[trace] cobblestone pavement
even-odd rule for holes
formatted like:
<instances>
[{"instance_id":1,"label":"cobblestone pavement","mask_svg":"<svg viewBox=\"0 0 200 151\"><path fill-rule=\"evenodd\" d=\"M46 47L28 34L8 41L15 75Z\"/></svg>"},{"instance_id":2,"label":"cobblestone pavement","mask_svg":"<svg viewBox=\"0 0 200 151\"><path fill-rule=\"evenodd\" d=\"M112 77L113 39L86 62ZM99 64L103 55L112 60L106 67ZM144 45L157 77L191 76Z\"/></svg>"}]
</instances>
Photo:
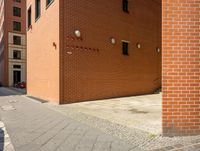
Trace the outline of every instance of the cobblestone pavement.
<instances>
[{"instance_id":1,"label":"cobblestone pavement","mask_svg":"<svg viewBox=\"0 0 200 151\"><path fill-rule=\"evenodd\" d=\"M154 135L161 134L162 128L161 120L162 104L162 95L160 94L155 94L153 95L146 95L130 97L116 98L102 100L85 102L70 104L68 104L60 106L56 106L54 107L65 111L69 111L72 113L83 113L83 114L95 117L99 119L103 119L112 123L113 123L125 126L131 129L138 129L143 131L148 132ZM48 103L46 104L48 105L52 105L54 104Z\"/></svg>"},{"instance_id":2,"label":"cobblestone pavement","mask_svg":"<svg viewBox=\"0 0 200 151\"><path fill-rule=\"evenodd\" d=\"M15 151L10 139L10 138L6 130L4 123L1 121L0 122L0 151Z\"/></svg>"},{"instance_id":3,"label":"cobblestone pavement","mask_svg":"<svg viewBox=\"0 0 200 151\"><path fill-rule=\"evenodd\" d=\"M76 121L65 116L55 111L45 107L43 104L26 97L18 95L11 90L4 88L0 88L0 112L2 121L4 122L13 144L16 151L134 151L137 146L131 145L116 137L106 134L95 128L91 128L91 127Z\"/></svg>"},{"instance_id":4,"label":"cobblestone pavement","mask_svg":"<svg viewBox=\"0 0 200 151\"><path fill-rule=\"evenodd\" d=\"M106 133L119 138L130 144L133 144L138 147L136 149L147 151L177 151L200 151L200 145L199 147L200 141L200 136L179 137L164 137L161 135L157 135L153 134L137 129L131 129L125 126L110 122L110 121L102 119L97 118L83 113L75 112L74 111L69 109L69 110L64 109L63 106L59 106L55 105L52 106L48 104L49 107L60 112L61 113L78 121L88 125L94 128L97 128Z\"/></svg>"},{"instance_id":5,"label":"cobblestone pavement","mask_svg":"<svg viewBox=\"0 0 200 151\"><path fill-rule=\"evenodd\" d=\"M140 129L136 129L124 126L118 123L114 123L107 120L99 118L86 114L68 109L62 106L46 104L43 104L35 100L26 97L6 88L0 88L0 111L1 119L5 124L10 137L16 151L92 151L141 151L145 150L152 151L166 151L170 150L175 151L200 151L200 136L180 137L169 138L149 133Z\"/></svg>"}]
</instances>

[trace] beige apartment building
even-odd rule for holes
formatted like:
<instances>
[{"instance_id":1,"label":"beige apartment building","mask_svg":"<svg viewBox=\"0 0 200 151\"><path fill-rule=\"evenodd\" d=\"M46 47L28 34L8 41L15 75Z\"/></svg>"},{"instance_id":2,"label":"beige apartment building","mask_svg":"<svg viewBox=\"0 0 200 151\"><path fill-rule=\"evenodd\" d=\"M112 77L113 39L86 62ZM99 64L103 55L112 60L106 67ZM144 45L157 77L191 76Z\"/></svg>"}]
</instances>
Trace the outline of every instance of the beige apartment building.
<instances>
[{"instance_id":1,"label":"beige apartment building","mask_svg":"<svg viewBox=\"0 0 200 151\"><path fill-rule=\"evenodd\" d=\"M20 82L26 82L26 1L22 0L0 0L0 54L0 83L4 85L5 86L12 86L17 83Z\"/></svg>"}]
</instances>

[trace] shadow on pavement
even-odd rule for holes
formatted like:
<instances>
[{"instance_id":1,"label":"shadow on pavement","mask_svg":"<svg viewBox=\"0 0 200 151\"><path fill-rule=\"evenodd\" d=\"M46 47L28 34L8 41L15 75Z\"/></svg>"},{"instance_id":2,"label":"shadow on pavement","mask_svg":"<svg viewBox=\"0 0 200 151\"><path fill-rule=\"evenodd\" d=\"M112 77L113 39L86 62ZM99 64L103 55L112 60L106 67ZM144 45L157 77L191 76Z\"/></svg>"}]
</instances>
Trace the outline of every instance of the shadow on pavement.
<instances>
[{"instance_id":1,"label":"shadow on pavement","mask_svg":"<svg viewBox=\"0 0 200 151\"><path fill-rule=\"evenodd\" d=\"M2 128L0 128L0 151L3 151L4 149L4 130L3 132Z\"/></svg>"},{"instance_id":2,"label":"shadow on pavement","mask_svg":"<svg viewBox=\"0 0 200 151\"><path fill-rule=\"evenodd\" d=\"M18 95L22 95L26 94L26 90L22 89L15 88L11 87L7 88L9 87L0 87L0 96L7 96Z\"/></svg>"}]
</instances>

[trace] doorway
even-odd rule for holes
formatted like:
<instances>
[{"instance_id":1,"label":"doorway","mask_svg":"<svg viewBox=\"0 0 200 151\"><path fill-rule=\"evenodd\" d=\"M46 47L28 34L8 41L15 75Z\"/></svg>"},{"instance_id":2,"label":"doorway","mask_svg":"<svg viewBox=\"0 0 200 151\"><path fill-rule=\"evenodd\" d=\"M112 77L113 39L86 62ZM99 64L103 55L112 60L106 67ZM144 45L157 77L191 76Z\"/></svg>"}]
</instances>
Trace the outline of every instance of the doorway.
<instances>
[{"instance_id":1,"label":"doorway","mask_svg":"<svg viewBox=\"0 0 200 151\"><path fill-rule=\"evenodd\" d=\"M21 71L13 71L13 80L14 84L16 84L20 82L21 82Z\"/></svg>"}]
</instances>

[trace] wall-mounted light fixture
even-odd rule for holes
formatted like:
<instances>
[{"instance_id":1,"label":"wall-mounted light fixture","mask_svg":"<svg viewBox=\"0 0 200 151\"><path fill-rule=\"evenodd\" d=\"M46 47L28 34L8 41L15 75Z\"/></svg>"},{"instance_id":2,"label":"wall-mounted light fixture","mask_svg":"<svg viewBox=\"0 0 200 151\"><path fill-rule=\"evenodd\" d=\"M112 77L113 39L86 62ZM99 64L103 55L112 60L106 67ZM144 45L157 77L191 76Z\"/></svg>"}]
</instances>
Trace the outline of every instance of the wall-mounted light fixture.
<instances>
[{"instance_id":1,"label":"wall-mounted light fixture","mask_svg":"<svg viewBox=\"0 0 200 151\"><path fill-rule=\"evenodd\" d=\"M156 50L159 54L161 51L162 50L158 47L157 46Z\"/></svg>"},{"instance_id":2,"label":"wall-mounted light fixture","mask_svg":"<svg viewBox=\"0 0 200 151\"><path fill-rule=\"evenodd\" d=\"M115 38L111 37L113 38L110 38L111 44L114 44L112 45L116 44L116 42Z\"/></svg>"},{"instance_id":3,"label":"wall-mounted light fixture","mask_svg":"<svg viewBox=\"0 0 200 151\"><path fill-rule=\"evenodd\" d=\"M136 48L140 49L141 48L141 44L139 42L136 44Z\"/></svg>"},{"instance_id":4,"label":"wall-mounted light fixture","mask_svg":"<svg viewBox=\"0 0 200 151\"><path fill-rule=\"evenodd\" d=\"M57 46L57 45L54 41L53 43L53 47L54 46L56 50Z\"/></svg>"},{"instance_id":5,"label":"wall-mounted light fixture","mask_svg":"<svg viewBox=\"0 0 200 151\"><path fill-rule=\"evenodd\" d=\"M75 36L78 38L82 37L81 36L81 32L79 30L75 30Z\"/></svg>"},{"instance_id":6,"label":"wall-mounted light fixture","mask_svg":"<svg viewBox=\"0 0 200 151\"><path fill-rule=\"evenodd\" d=\"M72 52L67 52L68 55L72 55Z\"/></svg>"}]
</instances>

